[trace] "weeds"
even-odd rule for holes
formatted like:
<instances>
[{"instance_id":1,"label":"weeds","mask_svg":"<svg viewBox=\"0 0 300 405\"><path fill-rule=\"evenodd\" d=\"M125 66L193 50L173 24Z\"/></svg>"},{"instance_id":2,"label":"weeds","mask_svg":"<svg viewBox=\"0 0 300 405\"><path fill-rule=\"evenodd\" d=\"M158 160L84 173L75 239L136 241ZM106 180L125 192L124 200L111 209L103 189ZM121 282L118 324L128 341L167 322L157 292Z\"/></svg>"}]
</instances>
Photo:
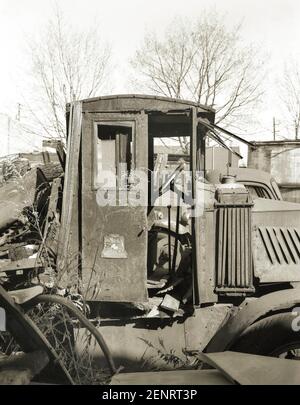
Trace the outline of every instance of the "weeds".
<instances>
[{"instance_id":1,"label":"weeds","mask_svg":"<svg viewBox=\"0 0 300 405\"><path fill-rule=\"evenodd\" d=\"M173 348L167 350L164 343L162 338L160 336L158 339L158 345L156 346L151 342L144 338L140 338L145 344L147 346L141 360L142 364L142 368L146 368L152 370L158 371L168 369L170 370L175 369L198 369L202 367L202 362L195 355L191 355L184 349L182 349L182 357L179 356ZM146 354L150 349L155 353L152 355L148 355L146 359Z\"/></svg>"},{"instance_id":2,"label":"weeds","mask_svg":"<svg viewBox=\"0 0 300 405\"><path fill-rule=\"evenodd\" d=\"M65 251L65 268L57 269L57 246L59 242L59 211L58 207L61 194L57 196L57 202L50 201L51 186L49 182L37 180L34 202L29 194L31 190L27 190L25 186L21 186L23 194L27 196L24 203L25 207L22 212L22 224L24 231L19 234L20 224L11 227L10 238L3 239L3 245L9 247L11 243L19 243L25 246L29 243L38 244L38 250L35 255L35 263L33 270L22 276L21 284L16 287L15 280L11 282L13 289L38 283L42 283L49 294L58 293L74 303L85 315L89 312L88 304L78 292L80 288L78 273L80 257L78 253L70 255ZM72 315L68 309L62 304L50 302L38 302L27 310L27 314L34 322L42 332L56 352L76 384L102 384L107 382L111 373L99 366L99 359L102 353L99 344L91 331L82 327L76 316ZM20 350L19 346L8 333L0 333L0 350L7 354L12 354ZM5 181L11 182L20 180L24 174L19 172L10 165L6 169ZM9 279L6 274L5 281ZM51 202L51 210L48 210Z\"/></svg>"}]
</instances>

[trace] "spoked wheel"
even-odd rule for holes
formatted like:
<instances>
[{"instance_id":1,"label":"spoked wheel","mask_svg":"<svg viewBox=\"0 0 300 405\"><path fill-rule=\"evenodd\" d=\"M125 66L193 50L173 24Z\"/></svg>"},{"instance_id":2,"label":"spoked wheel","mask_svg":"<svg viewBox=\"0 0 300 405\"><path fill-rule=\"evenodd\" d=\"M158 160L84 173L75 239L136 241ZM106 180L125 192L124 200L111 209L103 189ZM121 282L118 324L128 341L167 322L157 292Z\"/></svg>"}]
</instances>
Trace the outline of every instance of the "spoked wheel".
<instances>
[{"instance_id":1,"label":"spoked wheel","mask_svg":"<svg viewBox=\"0 0 300 405\"><path fill-rule=\"evenodd\" d=\"M76 384L98 384L105 383L109 377L117 371L108 348L102 336L99 331L83 314L73 303L64 297L52 295L40 295L30 302L31 308L27 310L27 315L31 318L46 337L56 352L70 374ZM99 365L99 360L102 351L107 360L108 369L102 369Z\"/></svg>"},{"instance_id":2,"label":"spoked wheel","mask_svg":"<svg viewBox=\"0 0 300 405\"><path fill-rule=\"evenodd\" d=\"M50 343L72 378L75 384L102 384L107 383L111 375L115 373L116 369L112 358L108 348L102 336L96 326L94 326L72 302L64 297L52 295L40 295L30 301L30 308L27 309L27 314L41 331ZM107 362L107 368L102 368L99 364L99 360L103 352Z\"/></svg>"},{"instance_id":3,"label":"spoked wheel","mask_svg":"<svg viewBox=\"0 0 300 405\"><path fill-rule=\"evenodd\" d=\"M55 382L65 384L74 384L74 382L60 358L58 354L51 345L45 336L29 316L26 315L20 305L16 304L6 290L0 284L0 306L5 309L6 319L6 331L0 333L0 353L10 356L13 361L13 356L20 352L27 353L31 353L39 351L41 356L45 359L41 363L37 362L32 364L33 367L32 372L34 376L40 367L46 367L40 372L38 377L43 378L39 381L48 382ZM47 371L51 369L55 377L52 381ZM44 364L48 357L49 363Z\"/></svg>"},{"instance_id":4,"label":"spoked wheel","mask_svg":"<svg viewBox=\"0 0 300 405\"><path fill-rule=\"evenodd\" d=\"M285 346L282 347L277 349L277 350L272 353L272 356L286 359L295 360L300 360L300 342L297 344L293 344Z\"/></svg>"}]
</instances>

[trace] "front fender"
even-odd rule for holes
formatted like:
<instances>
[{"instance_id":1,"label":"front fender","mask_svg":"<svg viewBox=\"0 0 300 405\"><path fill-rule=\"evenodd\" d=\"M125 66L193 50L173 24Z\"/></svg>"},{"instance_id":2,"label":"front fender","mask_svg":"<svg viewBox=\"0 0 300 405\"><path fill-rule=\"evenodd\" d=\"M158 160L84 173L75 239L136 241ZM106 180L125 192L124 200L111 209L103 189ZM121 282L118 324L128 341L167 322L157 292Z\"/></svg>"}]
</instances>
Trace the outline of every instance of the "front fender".
<instances>
[{"instance_id":1,"label":"front fender","mask_svg":"<svg viewBox=\"0 0 300 405\"><path fill-rule=\"evenodd\" d=\"M237 310L218 331L210 341L206 347L204 352L218 352L228 350L236 341L243 331L260 318L266 316L268 313L283 310L283 311L293 307L298 304L300 304L300 291L299 287L294 289L288 289L275 292L266 295L259 298L255 298L245 302L240 305Z\"/></svg>"}]
</instances>

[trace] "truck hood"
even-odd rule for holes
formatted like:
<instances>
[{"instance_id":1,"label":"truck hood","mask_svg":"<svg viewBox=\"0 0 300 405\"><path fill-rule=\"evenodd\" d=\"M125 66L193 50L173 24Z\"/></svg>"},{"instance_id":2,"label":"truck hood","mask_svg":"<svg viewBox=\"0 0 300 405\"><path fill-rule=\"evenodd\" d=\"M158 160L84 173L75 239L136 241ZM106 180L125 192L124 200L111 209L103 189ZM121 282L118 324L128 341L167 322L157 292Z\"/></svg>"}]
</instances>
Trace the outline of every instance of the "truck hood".
<instances>
[{"instance_id":1,"label":"truck hood","mask_svg":"<svg viewBox=\"0 0 300 405\"><path fill-rule=\"evenodd\" d=\"M253 250L254 272L261 282L300 282L300 204L290 202L265 199L258 198L254 200L254 205L252 213L252 238Z\"/></svg>"},{"instance_id":2,"label":"truck hood","mask_svg":"<svg viewBox=\"0 0 300 405\"><path fill-rule=\"evenodd\" d=\"M255 200L254 198L254 203L253 212L262 212L269 211L267 212L282 211L299 211L300 213L300 204L281 200L276 200L260 198L256 198Z\"/></svg>"}]
</instances>

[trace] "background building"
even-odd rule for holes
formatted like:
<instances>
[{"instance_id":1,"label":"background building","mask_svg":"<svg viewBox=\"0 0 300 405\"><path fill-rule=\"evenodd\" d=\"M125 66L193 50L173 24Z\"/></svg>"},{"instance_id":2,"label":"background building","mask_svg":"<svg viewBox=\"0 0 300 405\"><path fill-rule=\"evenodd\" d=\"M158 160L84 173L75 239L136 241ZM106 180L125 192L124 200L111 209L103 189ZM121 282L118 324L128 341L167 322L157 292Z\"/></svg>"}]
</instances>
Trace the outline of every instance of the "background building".
<instances>
[{"instance_id":1,"label":"background building","mask_svg":"<svg viewBox=\"0 0 300 405\"><path fill-rule=\"evenodd\" d=\"M255 149L248 148L248 167L263 170L269 172L275 179L278 183L284 199L294 202L300 202L300 140L281 140L277 141L254 142L257 148Z\"/></svg>"}]
</instances>

